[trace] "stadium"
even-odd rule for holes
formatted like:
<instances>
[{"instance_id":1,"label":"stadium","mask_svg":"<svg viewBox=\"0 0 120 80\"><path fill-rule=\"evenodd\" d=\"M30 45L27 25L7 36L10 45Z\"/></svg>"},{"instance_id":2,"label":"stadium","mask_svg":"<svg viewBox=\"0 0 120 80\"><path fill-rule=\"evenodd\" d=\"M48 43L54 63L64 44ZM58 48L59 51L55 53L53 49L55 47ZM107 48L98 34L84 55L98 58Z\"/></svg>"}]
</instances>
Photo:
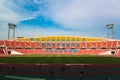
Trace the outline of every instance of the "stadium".
<instances>
[{"instance_id":1,"label":"stadium","mask_svg":"<svg viewBox=\"0 0 120 80\"><path fill-rule=\"evenodd\" d=\"M109 38L109 34L108 33L108 38L85 37L86 36L49 36L29 37L21 37L15 38L15 31L16 25L14 24L8 23L8 39L6 40L0 40L0 79L3 80L15 80L19 79L26 80L32 79L30 80L42 80L40 79L47 80L79 80L83 79L88 80L90 79L95 80L105 80L109 80L113 79L115 80L119 80L120 70L120 57L119 59L120 53L120 40L118 40L114 39L114 26L113 24L109 24L106 29L112 29L112 39ZM10 37L10 29L13 29L13 37L11 40ZM106 75L103 74L105 73Z\"/></svg>"},{"instance_id":2,"label":"stadium","mask_svg":"<svg viewBox=\"0 0 120 80\"><path fill-rule=\"evenodd\" d=\"M47 80L74 80L82 80L80 79L89 80L109 80L113 79L115 80L119 80L120 71L120 67L119 62L120 64L120 57L119 59L120 53L120 40L105 38L88 37L82 36L49 36L29 37L21 37L10 39L10 32L8 35L8 40L0 40L0 79L3 80L18 80L16 79L27 80L29 79L34 80L42 80L40 79ZM15 28L14 24L12 28L12 29L16 29ZM15 37L15 31L12 36ZM106 75L103 74L105 73Z\"/></svg>"},{"instance_id":3,"label":"stadium","mask_svg":"<svg viewBox=\"0 0 120 80\"><path fill-rule=\"evenodd\" d=\"M120 1L118 0L93 0L89 1L83 0L23 0L0 0L0 80L120 80L120 35L119 37L120 29Z\"/></svg>"},{"instance_id":4,"label":"stadium","mask_svg":"<svg viewBox=\"0 0 120 80\"><path fill-rule=\"evenodd\" d=\"M15 80L19 79L26 80L30 79L34 80L38 79L39 80L43 79L44 80L50 79L51 80L55 79L55 80L59 79L60 80L74 80L72 79L79 80L83 79L87 80L91 79L98 80L109 80L113 79L115 80L119 80L120 71L120 67L119 63L120 63L119 57L120 53L120 42L119 40L103 38L98 38L79 36L39 36L41 37L23 38L18 38L11 40L0 40L0 63L1 61L0 68L0 74L2 80L8 80L6 79ZM106 75L103 74L105 73Z\"/></svg>"},{"instance_id":5,"label":"stadium","mask_svg":"<svg viewBox=\"0 0 120 80\"><path fill-rule=\"evenodd\" d=\"M119 55L120 53L119 49L120 45L120 41L118 40L111 40L103 38L94 38L90 37L74 36L40 36L42 37L28 38L20 38L12 40L10 40L0 41L0 45L1 49L0 48L1 54L82 54L99 55Z\"/></svg>"}]
</instances>

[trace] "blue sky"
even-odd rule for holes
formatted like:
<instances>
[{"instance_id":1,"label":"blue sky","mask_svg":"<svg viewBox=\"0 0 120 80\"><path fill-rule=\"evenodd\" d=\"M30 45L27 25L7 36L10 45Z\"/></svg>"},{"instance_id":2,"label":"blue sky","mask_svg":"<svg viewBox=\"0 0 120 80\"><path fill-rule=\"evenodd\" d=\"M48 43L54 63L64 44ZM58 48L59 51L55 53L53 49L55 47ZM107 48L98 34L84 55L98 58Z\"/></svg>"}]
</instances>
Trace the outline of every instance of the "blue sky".
<instances>
[{"instance_id":1,"label":"blue sky","mask_svg":"<svg viewBox=\"0 0 120 80\"><path fill-rule=\"evenodd\" d=\"M106 31L105 24L112 23L116 24L115 25L115 37L116 39L120 39L119 33L120 31L120 0L0 0L0 39L7 39L7 33L8 29L7 24L9 23L13 23L17 24L16 32L16 36L30 37L41 36L64 35L82 36L99 37L106 37Z\"/></svg>"}]
</instances>

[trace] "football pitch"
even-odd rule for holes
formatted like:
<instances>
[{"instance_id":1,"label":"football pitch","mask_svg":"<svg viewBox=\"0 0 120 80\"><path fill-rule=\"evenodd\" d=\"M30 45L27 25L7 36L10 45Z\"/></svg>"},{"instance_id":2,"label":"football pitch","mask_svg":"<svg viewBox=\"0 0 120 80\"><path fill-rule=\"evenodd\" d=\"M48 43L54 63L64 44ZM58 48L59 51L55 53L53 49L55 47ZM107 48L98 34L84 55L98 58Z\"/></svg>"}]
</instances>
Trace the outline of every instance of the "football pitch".
<instances>
[{"instance_id":1,"label":"football pitch","mask_svg":"<svg viewBox=\"0 0 120 80\"><path fill-rule=\"evenodd\" d=\"M0 63L10 63L15 64L13 63L17 64L16 63L20 64L18 63L31 64L118 64L120 63L120 59L119 57L111 56L107 56L91 55L75 55L63 54L65 55L61 54L38 54L40 55L36 54L38 55L17 55L1 56L0 59Z\"/></svg>"}]
</instances>

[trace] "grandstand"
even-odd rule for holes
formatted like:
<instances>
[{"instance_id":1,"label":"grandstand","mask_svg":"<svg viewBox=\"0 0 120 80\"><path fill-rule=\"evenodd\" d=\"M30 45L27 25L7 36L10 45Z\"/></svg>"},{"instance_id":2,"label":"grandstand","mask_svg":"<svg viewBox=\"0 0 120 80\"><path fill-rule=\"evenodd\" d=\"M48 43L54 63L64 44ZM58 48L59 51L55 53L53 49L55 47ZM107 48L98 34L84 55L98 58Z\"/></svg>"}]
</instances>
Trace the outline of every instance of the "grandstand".
<instances>
[{"instance_id":1,"label":"grandstand","mask_svg":"<svg viewBox=\"0 0 120 80\"><path fill-rule=\"evenodd\" d=\"M120 41L118 40L111 40L103 38L93 38L89 37L75 36L41 36L43 37L29 38L19 38L12 40L1 40L0 43L0 54L82 54L99 55L112 55L112 54L116 55L120 55L120 49L119 51L120 45Z\"/></svg>"},{"instance_id":2,"label":"grandstand","mask_svg":"<svg viewBox=\"0 0 120 80\"><path fill-rule=\"evenodd\" d=\"M103 38L95 38L79 36L41 36L43 37L29 38L19 38L11 40L0 40L0 79L3 80L19 80L17 79L26 80L76 80L120 80L119 76L120 74L120 62L119 57L115 57L120 55L120 41L118 40L114 40Z\"/></svg>"}]
</instances>

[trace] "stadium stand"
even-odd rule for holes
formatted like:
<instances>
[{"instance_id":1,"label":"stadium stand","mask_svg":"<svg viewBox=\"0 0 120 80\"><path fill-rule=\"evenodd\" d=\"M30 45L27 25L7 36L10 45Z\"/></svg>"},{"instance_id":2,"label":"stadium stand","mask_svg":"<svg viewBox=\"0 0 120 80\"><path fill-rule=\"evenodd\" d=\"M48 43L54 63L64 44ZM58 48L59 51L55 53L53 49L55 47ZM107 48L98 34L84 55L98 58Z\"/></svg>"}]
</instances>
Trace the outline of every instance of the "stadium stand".
<instances>
[{"instance_id":1,"label":"stadium stand","mask_svg":"<svg viewBox=\"0 0 120 80\"><path fill-rule=\"evenodd\" d=\"M31 48L34 49L35 49L36 45L36 43L35 42L31 42Z\"/></svg>"},{"instance_id":2,"label":"stadium stand","mask_svg":"<svg viewBox=\"0 0 120 80\"><path fill-rule=\"evenodd\" d=\"M76 49L79 49L80 47L80 43L78 41L76 44Z\"/></svg>"},{"instance_id":3,"label":"stadium stand","mask_svg":"<svg viewBox=\"0 0 120 80\"><path fill-rule=\"evenodd\" d=\"M0 56L2 54L6 54L6 49L5 51L6 47L4 41L0 41Z\"/></svg>"},{"instance_id":4,"label":"stadium stand","mask_svg":"<svg viewBox=\"0 0 120 80\"><path fill-rule=\"evenodd\" d=\"M119 41L112 41L112 43L111 48L114 49L117 47L117 42Z\"/></svg>"},{"instance_id":5,"label":"stadium stand","mask_svg":"<svg viewBox=\"0 0 120 80\"><path fill-rule=\"evenodd\" d=\"M117 44L116 48L119 49L120 49L120 41L118 41Z\"/></svg>"},{"instance_id":6,"label":"stadium stand","mask_svg":"<svg viewBox=\"0 0 120 80\"><path fill-rule=\"evenodd\" d=\"M4 49L0 49L0 55L3 54L5 54L5 50Z\"/></svg>"},{"instance_id":7,"label":"stadium stand","mask_svg":"<svg viewBox=\"0 0 120 80\"><path fill-rule=\"evenodd\" d=\"M8 49L11 48L11 45L10 41L5 41L6 46Z\"/></svg>"},{"instance_id":8,"label":"stadium stand","mask_svg":"<svg viewBox=\"0 0 120 80\"><path fill-rule=\"evenodd\" d=\"M86 42L82 42L81 45L81 49L87 48L86 47Z\"/></svg>"},{"instance_id":9,"label":"stadium stand","mask_svg":"<svg viewBox=\"0 0 120 80\"><path fill-rule=\"evenodd\" d=\"M0 47L5 47L4 41L0 41Z\"/></svg>"},{"instance_id":10,"label":"stadium stand","mask_svg":"<svg viewBox=\"0 0 120 80\"><path fill-rule=\"evenodd\" d=\"M91 48L93 49L97 48L97 42L91 42Z\"/></svg>"},{"instance_id":11,"label":"stadium stand","mask_svg":"<svg viewBox=\"0 0 120 80\"><path fill-rule=\"evenodd\" d=\"M114 52L114 53L118 54L119 53L120 45L120 41L115 40L113 41L102 41L84 42L86 41L80 42L72 42L74 41L70 42L71 41L65 42L66 41L62 42L49 42L51 41L47 42L43 42L27 41L22 41L8 40L2 41L1 39L0 44L0 48L4 49L5 51L6 52L16 50L14 51L19 52L25 54L43 54L41 53L48 54L46 53L53 54L59 54L57 53L64 54L90 54L97 55L103 53L107 52L106 53L109 51L112 55L113 50ZM3 54L2 50L1 51ZM2 48L3 47L5 48Z\"/></svg>"},{"instance_id":12,"label":"stadium stand","mask_svg":"<svg viewBox=\"0 0 120 80\"><path fill-rule=\"evenodd\" d=\"M36 49L40 49L41 47L41 43L40 42L36 42L36 46L35 47Z\"/></svg>"},{"instance_id":13,"label":"stadium stand","mask_svg":"<svg viewBox=\"0 0 120 80\"><path fill-rule=\"evenodd\" d=\"M26 46L26 49L30 49L31 47L31 42L25 42ZM23 44L23 46L24 46L24 45Z\"/></svg>"},{"instance_id":14,"label":"stadium stand","mask_svg":"<svg viewBox=\"0 0 120 80\"><path fill-rule=\"evenodd\" d=\"M110 49L114 46L112 46L113 41L109 41L105 42L107 43L106 48L108 49Z\"/></svg>"},{"instance_id":15,"label":"stadium stand","mask_svg":"<svg viewBox=\"0 0 120 80\"><path fill-rule=\"evenodd\" d=\"M107 42L102 42L101 44L101 48L105 49L104 48L106 49L107 47Z\"/></svg>"},{"instance_id":16,"label":"stadium stand","mask_svg":"<svg viewBox=\"0 0 120 80\"><path fill-rule=\"evenodd\" d=\"M51 49L52 47L54 49L56 46L55 42L54 44L53 42L51 45Z\"/></svg>"},{"instance_id":17,"label":"stadium stand","mask_svg":"<svg viewBox=\"0 0 120 80\"><path fill-rule=\"evenodd\" d=\"M92 43L91 42L87 42L86 44L86 48L89 49L91 49L91 45Z\"/></svg>"},{"instance_id":18,"label":"stadium stand","mask_svg":"<svg viewBox=\"0 0 120 80\"><path fill-rule=\"evenodd\" d=\"M117 49L116 51L117 55L120 55L120 49Z\"/></svg>"},{"instance_id":19,"label":"stadium stand","mask_svg":"<svg viewBox=\"0 0 120 80\"><path fill-rule=\"evenodd\" d=\"M101 49L102 47L101 43L102 45L102 42L98 42L97 41L96 46L97 49Z\"/></svg>"}]
</instances>

